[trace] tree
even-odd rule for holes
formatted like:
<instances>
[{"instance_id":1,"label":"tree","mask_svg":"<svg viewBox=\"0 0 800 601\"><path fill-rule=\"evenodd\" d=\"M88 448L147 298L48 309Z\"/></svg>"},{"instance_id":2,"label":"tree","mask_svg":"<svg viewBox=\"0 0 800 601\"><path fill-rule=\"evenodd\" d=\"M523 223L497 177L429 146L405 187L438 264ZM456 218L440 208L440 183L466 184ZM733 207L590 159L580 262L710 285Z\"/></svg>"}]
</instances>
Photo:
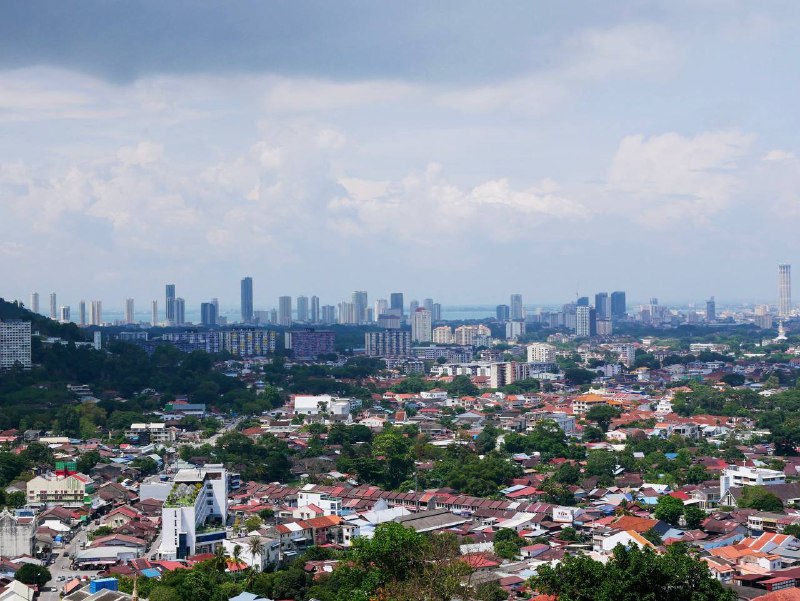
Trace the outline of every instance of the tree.
<instances>
[{"instance_id":1,"label":"tree","mask_svg":"<svg viewBox=\"0 0 800 601\"><path fill-rule=\"evenodd\" d=\"M530 579L531 586L540 593L556 596L561 601L626 601L632 599L682 601L735 601L736 593L726 588L710 574L707 566L681 544L668 545L666 553L659 555L649 548L642 550L638 546L624 547L618 544L606 566L585 555L567 556L555 568L548 565L539 566L537 575Z\"/></svg>"},{"instance_id":2,"label":"tree","mask_svg":"<svg viewBox=\"0 0 800 601\"><path fill-rule=\"evenodd\" d=\"M352 549L352 556L357 565L365 568L374 567L387 579L405 580L415 572L421 572L424 566L424 560L429 544L427 539L421 534L398 523L389 522L377 525L373 538L369 539L358 537L353 540Z\"/></svg>"},{"instance_id":3,"label":"tree","mask_svg":"<svg viewBox=\"0 0 800 601\"><path fill-rule=\"evenodd\" d=\"M469 396L477 396L479 392L478 388L471 380L468 376L464 375L454 376L452 381L446 387L447 392L452 396L458 397Z\"/></svg>"},{"instance_id":4,"label":"tree","mask_svg":"<svg viewBox=\"0 0 800 601\"><path fill-rule=\"evenodd\" d=\"M678 526L680 518L684 513L684 504L680 499L667 495L662 495L658 499L656 508L654 514L656 518L674 526Z\"/></svg>"},{"instance_id":5,"label":"tree","mask_svg":"<svg viewBox=\"0 0 800 601\"><path fill-rule=\"evenodd\" d=\"M782 533L789 536L800 537L800 524L790 524L785 526Z\"/></svg>"},{"instance_id":6,"label":"tree","mask_svg":"<svg viewBox=\"0 0 800 601\"><path fill-rule=\"evenodd\" d=\"M36 585L41 587L51 580L51 575L48 569L42 566L26 563L16 572L15 579L23 583L30 585Z\"/></svg>"},{"instance_id":7,"label":"tree","mask_svg":"<svg viewBox=\"0 0 800 601\"><path fill-rule=\"evenodd\" d=\"M93 450L82 453L77 460L77 468L80 473L86 474L101 461L101 454L97 451Z\"/></svg>"},{"instance_id":8,"label":"tree","mask_svg":"<svg viewBox=\"0 0 800 601\"><path fill-rule=\"evenodd\" d=\"M6 499L6 503L9 507L16 508L20 508L26 506L27 500L25 493L20 491L15 491L7 495Z\"/></svg>"},{"instance_id":9,"label":"tree","mask_svg":"<svg viewBox=\"0 0 800 601\"><path fill-rule=\"evenodd\" d=\"M732 374L727 374L722 377L721 381L733 387L741 386L745 384L746 379L744 375L736 373L730 373Z\"/></svg>"},{"instance_id":10,"label":"tree","mask_svg":"<svg viewBox=\"0 0 800 601\"><path fill-rule=\"evenodd\" d=\"M261 557L264 551L264 545L262 541L260 536L251 536L247 542L247 547L248 551L253 559L253 563L254 567L261 564L256 559Z\"/></svg>"},{"instance_id":11,"label":"tree","mask_svg":"<svg viewBox=\"0 0 800 601\"><path fill-rule=\"evenodd\" d=\"M699 528L702 522L706 517L705 511L694 505L684 505L684 519L687 529L695 529Z\"/></svg>"},{"instance_id":12,"label":"tree","mask_svg":"<svg viewBox=\"0 0 800 601\"><path fill-rule=\"evenodd\" d=\"M589 384L598 376L595 372L576 367L574 368L568 368L564 370L564 376L567 383L574 386L579 386L585 384Z\"/></svg>"},{"instance_id":13,"label":"tree","mask_svg":"<svg viewBox=\"0 0 800 601\"><path fill-rule=\"evenodd\" d=\"M246 531L250 532L258 530L262 525L262 521L260 517L256 515L253 515L245 520L244 524Z\"/></svg>"},{"instance_id":14,"label":"tree","mask_svg":"<svg viewBox=\"0 0 800 601\"><path fill-rule=\"evenodd\" d=\"M617 459L615 454L607 451L597 450L589 453L587 457L586 470L587 476L598 476L598 484L605 486L611 485L614 480L614 476L617 464Z\"/></svg>"},{"instance_id":15,"label":"tree","mask_svg":"<svg viewBox=\"0 0 800 601\"><path fill-rule=\"evenodd\" d=\"M586 413L586 418L590 421L594 421L603 432L607 432L610 424L611 420L619 416L619 411L616 409L608 405L601 404L592 406Z\"/></svg>"},{"instance_id":16,"label":"tree","mask_svg":"<svg viewBox=\"0 0 800 601\"><path fill-rule=\"evenodd\" d=\"M783 509L783 503L780 498L768 490L768 487L762 486L743 486L741 498L736 502L740 507L757 509L761 511L776 512L781 512Z\"/></svg>"},{"instance_id":17,"label":"tree","mask_svg":"<svg viewBox=\"0 0 800 601\"><path fill-rule=\"evenodd\" d=\"M516 531L508 528L502 528L494 535L493 545L494 553L501 558L512 560L516 558L519 554L519 550L525 543L524 539L519 536Z\"/></svg>"}]
</instances>

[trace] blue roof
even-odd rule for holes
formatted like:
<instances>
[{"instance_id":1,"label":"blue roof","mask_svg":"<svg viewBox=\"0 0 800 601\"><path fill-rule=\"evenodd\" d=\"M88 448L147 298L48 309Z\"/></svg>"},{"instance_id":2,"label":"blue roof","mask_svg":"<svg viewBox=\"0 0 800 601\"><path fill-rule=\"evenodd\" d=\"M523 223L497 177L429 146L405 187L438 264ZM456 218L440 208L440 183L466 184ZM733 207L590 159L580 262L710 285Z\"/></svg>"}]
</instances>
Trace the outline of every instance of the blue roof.
<instances>
[{"instance_id":1,"label":"blue roof","mask_svg":"<svg viewBox=\"0 0 800 601\"><path fill-rule=\"evenodd\" d=\"M664 456L668 459L673 460L677 458L678 457L678 453L671 452L669 453L664 453Z\"/></svg>"},{"instance_id":2,"label":"blue roof","mask_svg":"<svg viewBox=\"0 0 800 601\"><path fill-rule=\"evenodd\" d=\"M141 570L141 574L148 578L159 578L161 574L157 569L153 568L146 568L148 569Z\"/></svg>"}]
</instances>

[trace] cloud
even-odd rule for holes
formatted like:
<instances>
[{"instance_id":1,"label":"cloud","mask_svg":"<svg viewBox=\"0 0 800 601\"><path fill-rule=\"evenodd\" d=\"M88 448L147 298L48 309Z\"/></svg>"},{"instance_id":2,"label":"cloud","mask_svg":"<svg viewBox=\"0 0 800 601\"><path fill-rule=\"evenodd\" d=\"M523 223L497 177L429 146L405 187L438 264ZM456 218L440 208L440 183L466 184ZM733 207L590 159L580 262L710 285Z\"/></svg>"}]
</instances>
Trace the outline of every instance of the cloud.
<instances>
[{"instance_id":1,"label":"cloud","mask_svg":"<svg viewBox=\"0 0 800 601\"><path fill-rule=\"evenodd\" d=\"M770 150L767 154L763 156L762 160L766 161L775 162L782 162L793 161L797 158L795 154L791 152L777 149L775 150Z\"/></svg>"},{"instance_id":2,"label":"cloud","mask_svg":"<svg viewBox=\"0 0 800 601\"><path fill-rule=\"evenodd\" d=\"M148 165L160 161L163 157L164 150L162 145L148 141L143 141L134 146L128 146L120 148L118 155L121 162L125 165Z\"/></svg>"},{"instance_id":3,"label":"cloud","mask_svg":"<svg viewBox=\"0 0 800 601\"><path fill-rule=\"evenodd\" d=\"M648 137L641 134L625 137L620 143L611 165L608 179L609 193L618 211L632 212L636 220L651 226L670 227L677 221L688 220L696 224L707 224L710 217L726 208L733 199L741 182L736 170L755 138L737 131L703 132L693 137L686 137L674 132Z\"/></svg>"}]
</instances>

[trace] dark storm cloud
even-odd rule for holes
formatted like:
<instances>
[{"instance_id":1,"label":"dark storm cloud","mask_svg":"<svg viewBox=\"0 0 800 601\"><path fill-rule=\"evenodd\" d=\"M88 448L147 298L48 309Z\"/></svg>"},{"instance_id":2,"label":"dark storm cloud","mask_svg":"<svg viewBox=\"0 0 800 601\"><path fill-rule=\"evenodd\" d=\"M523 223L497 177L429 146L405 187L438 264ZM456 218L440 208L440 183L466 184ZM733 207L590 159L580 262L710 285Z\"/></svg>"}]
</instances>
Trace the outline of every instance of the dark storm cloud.
<instances>
[{"instance_id":1,"label":"dark storm cloud","mask_svg":"<svg viewBox=\"0 0 800 601\"><path fill-rule=\"evenodd\" d=\"M590 3L567 11L557 3L452 1L444 2L267 1L217 2L182 1L92 1L72 2L36 0L4 3L0 11L0 68L17 68L38 65L56 66L89 73L114 81L126 81L152 74L259 72L352 79L369 78L399 78L415 80L462 81L501 79L549 61L546 49L568 27L572 29L584 22L599 23L611 17L610 11L594 9Z\"/></svg>"}]
</instances>

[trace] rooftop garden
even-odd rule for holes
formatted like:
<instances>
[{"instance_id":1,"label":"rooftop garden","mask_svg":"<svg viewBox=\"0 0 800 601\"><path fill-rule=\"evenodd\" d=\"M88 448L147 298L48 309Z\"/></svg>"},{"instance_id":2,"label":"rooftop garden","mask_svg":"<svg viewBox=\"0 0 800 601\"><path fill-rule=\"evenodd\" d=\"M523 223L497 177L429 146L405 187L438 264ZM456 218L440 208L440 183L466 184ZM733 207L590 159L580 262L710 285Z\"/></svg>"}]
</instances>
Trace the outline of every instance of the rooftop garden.
<instances>
[{"instance_id":1,"label":"rooftop garden","mask_svg":"<svg viewBox=\"0 0 800 601\"><path fill-rule=\"evenodd\" d=\"M175 483L167 498L164 506L167 508L180 508L193 506L197 497L203 486L201 482L195 483Z\"/></svg>"}]
</instances>

